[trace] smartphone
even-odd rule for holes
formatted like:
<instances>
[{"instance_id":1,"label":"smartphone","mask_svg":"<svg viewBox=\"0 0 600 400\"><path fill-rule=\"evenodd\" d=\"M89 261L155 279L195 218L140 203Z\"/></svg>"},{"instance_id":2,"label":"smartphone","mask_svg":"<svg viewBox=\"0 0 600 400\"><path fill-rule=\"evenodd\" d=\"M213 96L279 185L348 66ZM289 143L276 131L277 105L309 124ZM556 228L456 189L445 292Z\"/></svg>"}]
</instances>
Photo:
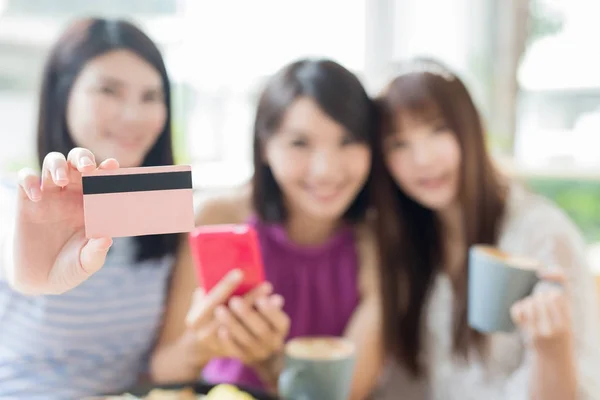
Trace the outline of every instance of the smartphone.
<instances>
[{"instance_id":1,"label":"smartphone","mask_svg":"<svg viewBox=\"0 0 600 400\"><path fill-rule=\"evenodd\" d=\"M233 269L240 269L244 275L243 281L232 295L237 296L244 295L265 280L263 263L257 234L254 228L248 225L242 224L238 225L217 225L197 227L189 233L189 238L192 255L196 268L199 284L208 292Z\"/></svg>"}]
</instances>

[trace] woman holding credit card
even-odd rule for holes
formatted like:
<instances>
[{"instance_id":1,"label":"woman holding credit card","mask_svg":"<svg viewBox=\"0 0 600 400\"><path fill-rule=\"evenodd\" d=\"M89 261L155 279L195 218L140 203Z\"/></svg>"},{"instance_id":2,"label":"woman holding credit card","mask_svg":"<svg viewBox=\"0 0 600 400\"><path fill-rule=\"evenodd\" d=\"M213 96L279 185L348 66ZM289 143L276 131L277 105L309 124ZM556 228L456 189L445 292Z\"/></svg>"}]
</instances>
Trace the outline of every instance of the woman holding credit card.
<instances>
[{"instance_id":1,"label":"woman holding credit card","mask_svg":"<svg viewBox=\"0 0 600 400\"><path fill-rule=\"evenodd\" d=\"M600 398L596 379L600 368L598 310L593 277L586 262L585 244L578 229L557 206L517 185L498 172L486 148L484 129L474 102L460 79L440 63L425 58L409 62L379 97L383 118L383 125L373 173L381 259L381 288L384 301L384 331L386 348L397 363L389 372L381 399L397 399L400 392L409 399L478 400L591 400ZM504 308L494 307L523 282L525 272L536 278L522 295ZM474 325L477 307L485 323L501 315L514 325L494 328L491 323ZM510 272L508 265L523 274L507 286L501 278ZM491 277L487 292L473 290L484 283L486 273Z\"/></svg>"},{"instance_id":2,"label":"woman holding credit card","mask_svg":"<svg viewBox=\"0 0 600 400\"><path fill-rule=\"evenodd\" d=\"M356 343L360 372L355 375L352 390L352 399L364 399L375 384L382 356L379 350L379 306L373 256L374 248L364 227L367 213L367 188L371 165L371 146L376 120L372 103L358 79L351 72L334 62L326 60L300 60L285 67L270 79L260 98L254 125L254 174L251 185L243 191L210 199L199 208L197 219L199 225L230 224L248 224L257 232L267 281L244 296L231 296L244 279L240 271L232 271L210 291L198 290L190 302L196 288L194 266L187 248L183 249L173 280L172 294L163 331L153 362L154 377L159 380L178 381L196 378L202 373L205 380L272 388L279 377L282 345L289 338L311 335L348 336Z\"/></svg>"},{"instance_id":3,"label":"woman holding credit card","mask_svg":"<svg viewBox=\"0 0 600 400\"><path fill-rule=\"evenodd\" d=\"M162 317L168 282L178 242L177 235L159 235L114 239L108 238L86 239L84 224L82 174L98 169L106 171L124 167L172 165L170 85L161 55L154 43L140 30L128 22L102 19L85 19L74 22L59 39L52 49L44 71L39 108L37 152L41 174L29 169L21 170L14 235L2 246L6 254L0 272L0 398L39 399L77 399L91 395L123 391L133 386L147 369L147 364Z\"/></svg>"}]
</instances>

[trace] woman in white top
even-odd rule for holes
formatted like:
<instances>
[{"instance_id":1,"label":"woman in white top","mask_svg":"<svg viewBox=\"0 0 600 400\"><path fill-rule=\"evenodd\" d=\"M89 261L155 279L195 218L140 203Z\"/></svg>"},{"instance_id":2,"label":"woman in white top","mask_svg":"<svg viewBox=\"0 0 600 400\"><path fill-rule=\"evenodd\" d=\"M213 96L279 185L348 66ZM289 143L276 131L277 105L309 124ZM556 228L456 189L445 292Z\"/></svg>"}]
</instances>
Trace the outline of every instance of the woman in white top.
<instances>
[{"instance_id":1,"label":"woman in white top","mask_svg":"<svg viewBox=\"0 0 600 400\"><path fill-rule=\"evenodd\" d=\"M592 277L586 264L585 243L575 226L554 204L511 183L497 172L486 149L484 130L479 114L464 84L444 66L431 60L419 59L412 62L385 90L379 99L383 117L381 154L375 155L374 176L381 180L375 184L381 261L385 345L394 359L387 370L379 398L389 398L462 400L469 399L551 400L600 399L594 376L600 374L597 302ZM469 327L466 320L467 302L467 251L472 244L492 244L511 254L534 257L548 267L539 273L544 280L558 281L562 287L543 283L528 297L512 306L511 315L519 329L513 333L481 334Z\"/></svg>"}]
</instances>

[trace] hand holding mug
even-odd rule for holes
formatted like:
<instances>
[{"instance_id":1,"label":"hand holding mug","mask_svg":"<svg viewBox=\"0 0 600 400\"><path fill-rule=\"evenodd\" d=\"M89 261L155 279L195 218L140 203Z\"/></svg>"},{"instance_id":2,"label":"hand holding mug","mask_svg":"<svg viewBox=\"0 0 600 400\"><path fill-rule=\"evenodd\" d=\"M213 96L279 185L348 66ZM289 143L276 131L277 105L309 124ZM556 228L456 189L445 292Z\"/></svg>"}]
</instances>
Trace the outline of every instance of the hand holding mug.
<instances>
[{"instance_id":1,"label":"hand holding mug","mask_svg":"<svg viewBox=\"0 0 600 400\"><path fill-rule=\"evenodd\" d=\"M469 252L468 307L468 322L471 327L483 333L506 332L512 332L516 328L510 313L511 307L518 301L530 295L538 280L537 272L539 268L539 262L527 258L517 257L490 246L482 245L474 245Z\"/></svg>"},{"instance_id":2,"label":"hand holding mug","mask_svg":"<svg viewBox=\"0 0 600 400\"><path fill-rule=\"evenodd\" d=\"M533 348L544 351L553 348L566 348L560 345L569 345L572 341L573 334L568 294L566 287L566 277L564 271L558 269L550 271L542 271L538 274L542 280L531 295L515 303L511 309L511 315L514 322L527 336Z\"/></svg>"}]
</instances>

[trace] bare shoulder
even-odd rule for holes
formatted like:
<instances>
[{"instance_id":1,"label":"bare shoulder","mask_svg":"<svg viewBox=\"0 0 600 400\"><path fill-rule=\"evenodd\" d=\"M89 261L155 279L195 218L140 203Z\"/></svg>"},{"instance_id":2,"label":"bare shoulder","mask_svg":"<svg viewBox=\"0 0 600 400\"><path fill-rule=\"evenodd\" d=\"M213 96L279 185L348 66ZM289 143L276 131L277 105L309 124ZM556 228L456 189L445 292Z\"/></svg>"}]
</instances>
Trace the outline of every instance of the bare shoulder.
<instances>
[{"instance_id":1,"label":"bare shoulder","mask_svg":"<svg viewBox=\"0 0 600 400\"><path fill-rule=\"evenodd\" d=\"M237 187L239 188L215 191L208 193L200 193L196 200L196 225L234 224L245 222L252 213L251 202L251 192L249 187Z\"/></svg>"}]
</instances>

